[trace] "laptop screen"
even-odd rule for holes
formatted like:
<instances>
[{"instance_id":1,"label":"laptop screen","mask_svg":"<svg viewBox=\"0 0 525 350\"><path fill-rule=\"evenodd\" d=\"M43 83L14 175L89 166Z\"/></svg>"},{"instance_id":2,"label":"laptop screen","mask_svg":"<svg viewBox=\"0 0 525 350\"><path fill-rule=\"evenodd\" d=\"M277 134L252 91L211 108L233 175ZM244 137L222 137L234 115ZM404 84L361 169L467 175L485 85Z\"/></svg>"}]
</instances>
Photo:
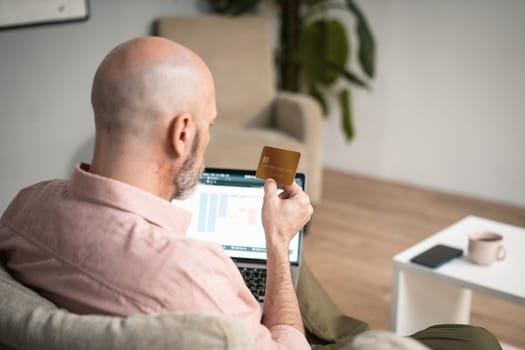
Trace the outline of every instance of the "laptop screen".
<instances>
[{"instance_id":1,"label":"laptop screen","mask_svg":"<svg viewBox=\"0 0 525 350\"><path fill-rule=\"evenodd\" d=\"M186 236L196 239L217 243L222 246L226 254L232 258L266 260L265 237L261 220L261 211L264 193L264 181L255 177L255 171L209 168L203 172L197 188L190 198L183 200L172 200L173 204L184 209L189 210L192 214L192 219ZM291 263L299 264L302 234L302 229L292 240L289 247L289 257ZM297 173L295 180L303 190L305 185L305 176L301 173Z\"/></svg>"}]
</instances>

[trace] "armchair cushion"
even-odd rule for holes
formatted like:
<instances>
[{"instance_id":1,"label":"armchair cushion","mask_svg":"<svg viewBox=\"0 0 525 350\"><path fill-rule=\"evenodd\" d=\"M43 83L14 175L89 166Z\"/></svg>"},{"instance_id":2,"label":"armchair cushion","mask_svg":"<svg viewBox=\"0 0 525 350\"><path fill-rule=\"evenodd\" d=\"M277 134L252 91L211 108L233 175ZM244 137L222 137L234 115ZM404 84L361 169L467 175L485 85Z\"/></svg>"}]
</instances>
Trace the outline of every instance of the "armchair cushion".
<instances>
[{"instance_id":1,"label":"armchair cushion","mask_svg":"<svg viewBox=\"0 0 525 350\"><path fill-rule=\"evenodd\" d=\"M245 128L241 130L235 128L225 127L219 124L214 126L211 130L211 140L205 156L205 165L212 167L222 167L248 169L253 169L257 168L260 152L264 146L272 146L287 149L291 149L301 152L301 159L298 170L307 174L307 191L312 201L316 201L321 197L322 165L322 142L321 133L323 121L320 117L321 113L319 105L310 97L303 94L286 92L279 92L274 102L274 128Z\"/></svg>"},{"instance_id":2,"label":"armchair cushion","mask_svg":"<svg viewBox=\"0 0 525 350\"><path fill-rule=\"evenodd\" d=\"M210 315L182 313L155 315L136 315L128 317L119 317L95 315L79 316L58 308L53 304L14 280L0 264L0 349L39 349L48 350L124 349L249 349L254 347L253 342L239 321L219 315Z\"/></svg>"}]
</instances>

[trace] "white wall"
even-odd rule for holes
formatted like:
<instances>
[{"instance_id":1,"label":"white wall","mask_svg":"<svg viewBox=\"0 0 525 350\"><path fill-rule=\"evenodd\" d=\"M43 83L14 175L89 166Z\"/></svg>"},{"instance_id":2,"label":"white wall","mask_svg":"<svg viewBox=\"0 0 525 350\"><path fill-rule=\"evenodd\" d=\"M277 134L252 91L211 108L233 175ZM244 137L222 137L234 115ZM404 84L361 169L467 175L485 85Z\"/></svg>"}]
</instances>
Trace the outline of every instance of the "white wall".
<instances>
[{"instance_id":1,"label":"white wall","mask_svg":"<svg viewBox=\"0 0 525 350\"><path fill-rule=\"evenodd\" d=\"M161 15L198 13L196 1L172 0L91 0L91 18L86 22L5 30L0 31L0 213L20 188L41 180L67 177L76 161L90 161L94 130L89 99L92 77L96 68L106 53L117 44L130 38L150 34L153 20Z\"/></svg>"},{"instance_id":2,"label":"white wall","mask_svg":"<svg viewBox=\"0 0 525 350\"><path fill-rule=\"evenodd\" d=\"M525 2L521 0L494 1L490 0L368 0L359 1L373 26L379 46L378 76L372 93L354 90L357 138L348 145L342 140L337 116L331 116L325 125L325 164L330 167L517 204L525 206L525 138L525 104L521 101L525 94L525 25ZM40 180L68 176L73 164L81 160L90 161L93 129L89 94L92 76L102 57L116 44L131 37L149 34L153 18L166 14L197 13L196 1L170 0L91 0L91 19L87 22L0 31L0 213L20 188Z\"/></svg>"},{"instance_id":3,"label":"white wall","mask_svg":"<svg viewBox=\"0 0 525 350\"><path fill-rule=\"evenodd\" d=\"M354 89L356 138L349 145L344 142L339 129L339 121L337 115L331 115L325 129L325 164L330 167L473 196L525 206L525 2L521 0L446 0L438 1L404 0L382 1L359 1L370 22L378 40L378 75L372 94Z\"/></svg>"}]
</instances>

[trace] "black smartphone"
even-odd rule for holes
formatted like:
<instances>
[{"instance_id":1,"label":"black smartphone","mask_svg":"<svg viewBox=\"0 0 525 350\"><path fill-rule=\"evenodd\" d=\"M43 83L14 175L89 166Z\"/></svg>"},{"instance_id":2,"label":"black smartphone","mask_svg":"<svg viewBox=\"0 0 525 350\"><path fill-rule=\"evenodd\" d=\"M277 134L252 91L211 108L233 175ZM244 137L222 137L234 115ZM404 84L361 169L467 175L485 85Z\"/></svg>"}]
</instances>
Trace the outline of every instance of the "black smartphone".
<instances>
[{"instance_id":1,"label":"black smartphone","mask_svg":"<svg viewBox=\"0 0 525 350\"><path fill-rule=\"evenodd\" d=\"M456 248L441 244L438 244L412 258L411 262L423 265L432 268L436 268L453 259L462 256L463 253L461 249Z\"/></svg>"}]
</instances>

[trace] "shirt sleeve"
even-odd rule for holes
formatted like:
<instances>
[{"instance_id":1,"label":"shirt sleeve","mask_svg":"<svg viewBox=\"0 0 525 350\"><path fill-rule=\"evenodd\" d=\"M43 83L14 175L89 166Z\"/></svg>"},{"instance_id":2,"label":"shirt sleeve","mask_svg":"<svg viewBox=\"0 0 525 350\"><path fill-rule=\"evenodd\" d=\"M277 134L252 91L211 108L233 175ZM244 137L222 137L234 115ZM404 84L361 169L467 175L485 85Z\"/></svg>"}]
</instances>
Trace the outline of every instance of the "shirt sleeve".
<instances>
[{"instance_id":1,"label":"shirt sleeve","mask_svg":"<svg viewBox=\"0 0 525 350\"><path fill-rule=\"evenodd\" d=\"M269 329L261 323L262 313L261 307L246 286L238 269L233 261L225 255L221 248L215 245L196 241L189 243L184 255L171 258L174 266L169 266L171 277L167 279L171 285L167 286L165 290L173 291L164 298L166 311L185 311L223 314L241 320L253 338L258 349L288 349L301 350L310 348L304 336L300 331L289 325L275 325Z\"/></svg>"},{"instance_id":2,"label":"shirt sleeve","mask_svg":"<svg viewBox=\"0 0 525 350\"><path fill-rule=\"evenodd\" d=\"M293 327L288 325L276 325L269 328L270 333L271 331L272 339L279 344L286 344L286 347L290 349L311 349L305 337L300 331Z\"/></svg>"}]
</instances>

